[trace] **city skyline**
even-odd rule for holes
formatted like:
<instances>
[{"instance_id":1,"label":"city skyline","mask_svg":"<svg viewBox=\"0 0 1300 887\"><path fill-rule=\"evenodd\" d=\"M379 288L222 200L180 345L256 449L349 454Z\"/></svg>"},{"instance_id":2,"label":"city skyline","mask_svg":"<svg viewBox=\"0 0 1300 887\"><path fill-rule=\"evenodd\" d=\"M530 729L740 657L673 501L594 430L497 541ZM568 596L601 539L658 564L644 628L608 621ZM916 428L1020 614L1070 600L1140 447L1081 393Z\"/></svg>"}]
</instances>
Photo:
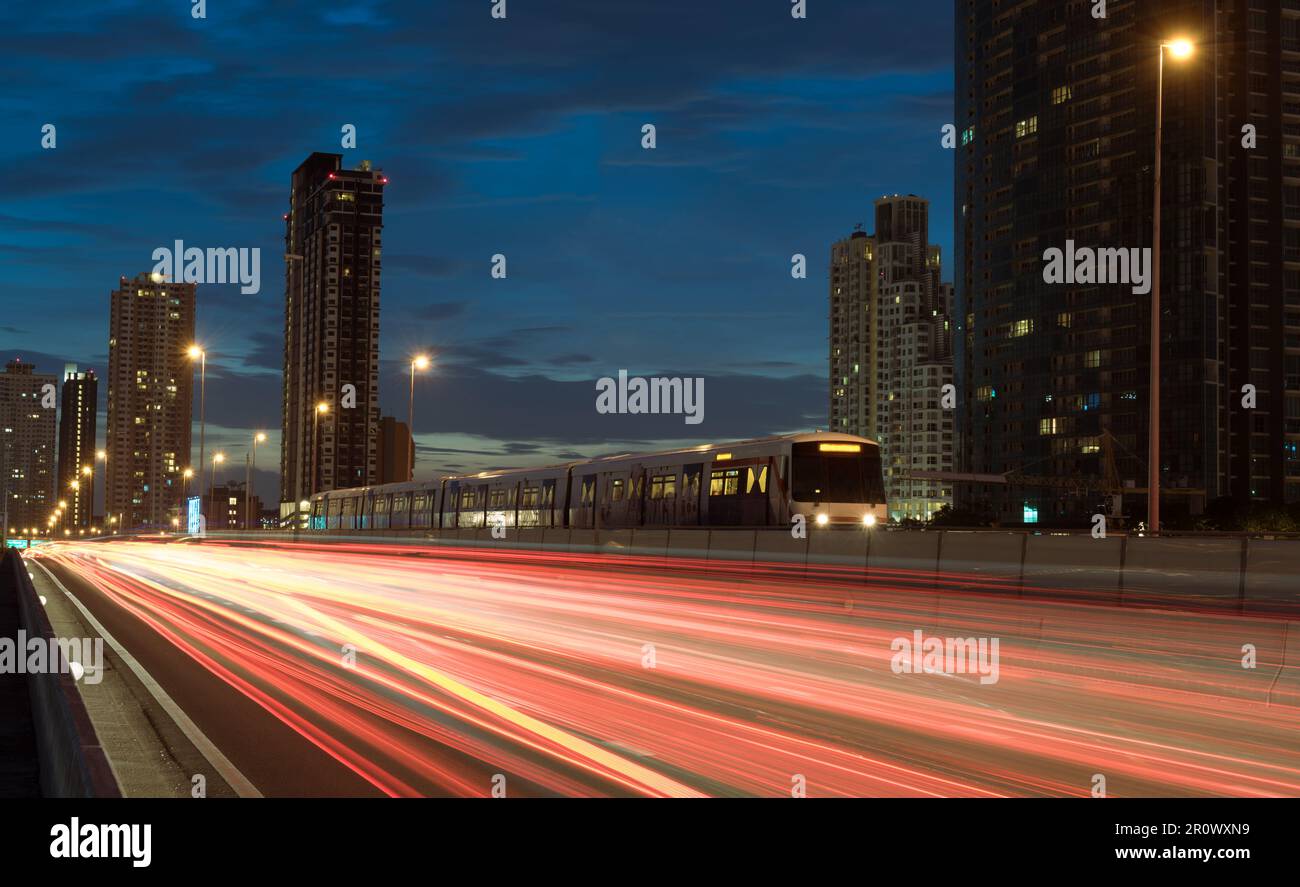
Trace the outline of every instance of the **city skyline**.
<instances>
[{"instance_id":1,"label":"city skyline","mask_svg":"<svg viewBox=\"0 0 1300 887\"><path fill-rule=\"evenodd\" d=\"M794 27L701 8L686 35L651 9L591 7L580 38L568 33L576 13L512 12L522 29L505 34L465 9L426 9L422 4L360 4L351 18L328 5L313 14L338 43L360 34L384 36L385 51L361 44L348 64L372 73L318 84L298 66L268 72L280 90L264 89L251 55L275 30L276 55L295 52L290 13L237 4L198 23L183 9L161 16L130 5L60 25L81 51L118 64L91 88L72 74L30 84L31 104L1 124L10 163L41 164L42 175L8 200L0 242L34 303L60 304L86 321L57 342L35 341L36 322L13 318L0 333L0 348L54 370L66 363L105 369L104 297L116 279L150 270L152 250L174 243L262 248L262 292L243 296L234 285L200 285L197 336L209 352L208 441L240 460L250 427L271 433L266 452L279 451L279 376L282 360L282 222L288 173L311 151L342 152L346 169L367 159L388 172L380 382L383 413L403 416L408 354L427 349L439 359L416 387L417 478L447 472L824 426L826 395L822 254L835 235L870 217L872 199L894 192L926 194L943 217L951 203L951 158L937 136L952 114L949 17L889 12L901 30L934 50L909 54L869 26L886 5L825 10ZM708 377L711 397L708 424L686 435L680 423L595 414L591 381L621 370ZM446 65L465 87L439 99L413 94L404 80L428 55L402 34L408 30L445 35ZM570 54L578 78L558 71L532 48L540 29ZM589 35L646 34L639 57L625 58ZM28 62L54 50L32 43L5 64L14 83L29 83ZM180 139L139 138L160 116L182 123ZM258 494L274 499L274 459L258 471ZM490 278L490 258L500 252L511 258L509 280ZM792 253L808 256L810 276L797 282L788 274ZM127 228L99 222L124 203L133 209ZM57 149L40 149L40 126L59 123ZM659 126L657 150L641 149L641 125ZM672 63L652 51L655 35L675 43ZM357 149L340 148L341 126L357 125ZM130 61L148 31L149 67ZM952 232L941 224L932 237L948 251ZM36 26L21 18L4 22L18 34ZM46 120L50 106L66 109L62 119Z\"/></svg>"}]
</instances>

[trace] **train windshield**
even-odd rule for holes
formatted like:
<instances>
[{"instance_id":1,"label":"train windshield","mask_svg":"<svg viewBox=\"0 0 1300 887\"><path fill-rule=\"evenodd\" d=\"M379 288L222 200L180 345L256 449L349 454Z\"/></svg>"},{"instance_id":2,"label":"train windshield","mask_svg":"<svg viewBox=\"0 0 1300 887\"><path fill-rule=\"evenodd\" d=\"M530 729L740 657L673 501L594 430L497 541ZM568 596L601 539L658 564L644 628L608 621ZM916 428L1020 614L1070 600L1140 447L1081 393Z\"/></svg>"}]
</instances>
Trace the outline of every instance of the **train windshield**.
<instances>
[{"instance_id":1,"label":"train windshield","mask_svg":"<svg viewBox=\"0 0 1300 887\"><path fill-rule=\"evenodd\" d=\"M792 496L795 501L876 504L885 502L879 450L874 445L834 441L794 443L792 447Z\"/></svg>"}]
</instances>

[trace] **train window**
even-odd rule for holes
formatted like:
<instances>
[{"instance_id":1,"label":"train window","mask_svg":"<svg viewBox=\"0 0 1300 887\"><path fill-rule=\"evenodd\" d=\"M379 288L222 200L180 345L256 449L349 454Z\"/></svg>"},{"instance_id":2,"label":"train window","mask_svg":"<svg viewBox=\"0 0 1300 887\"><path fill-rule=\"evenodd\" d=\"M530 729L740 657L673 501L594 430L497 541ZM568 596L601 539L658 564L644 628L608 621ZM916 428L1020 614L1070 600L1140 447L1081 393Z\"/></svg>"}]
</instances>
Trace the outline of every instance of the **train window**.
<instances>
[{"instance_id":1,"label":"train window","mask_svg":"<svg viewBox=\"0 0 1300 887\"><path fill-rule=\"evenodd\" d=\"M395 495L393 499L393 505L392 509L394 513L402 512L406 512L409 501L409 494L403 494L399 495Z\"/></svg>"},{"instance_id":2,"label":"train window","mask_svg":"<svg viewBox=\"0 0 1300 887\"><path fill-rule=\"evenodd\" d=\"M580 500L583 505L589 505L593 503L595 482L594 478L583 478L581 481L581 487Z\"/></svg>"},{"instance_id":3,"label":"train window","mask_svg":"<svg viewBox=\"0 0 1300 887\"><path fill-rule=\"evenodd\" d=\"M616 502L620 501L624 498L625 486L624 480L620 479L616 479L612 481L612 500Z\"/></svg>"},{"instance_id":4,"label":"train window","mask_svg":"<svg viewBox=\"0 0 1300 887\"><path fill-rule=\"evenodd\" d=\"M525 487L522 493L521 508L536 508L539 504L539 487Z\"/></svg>"},{"instance_id":5,"label":"train window","mask_svg":"<svg viewBox=\"0 0 1300 887\"><path fill-rule=\"evenodd\" d=\"M548 507L553 506L555 494L555 480L548 480L543 482L542 493L542 507Z\"/></svg>"},{"instance_id":6,"label":"train window","mask_svg":"<svg viewBox=\"0 0 1300 887\"><path fill-rule=\"evenodd\" d=\"M651 477L650 490L650 499L668 499L675 498L676 492L676 474L660 475Z\"/></svg>"},{"instance_id":7,"label":"train window","mask_svg":"<svg viewBox=\"0 0 1300 887\"><path fill-rule=\"evenodd\" d=\"M468 488L462 491L461 500L461 510L473 509L475 505L475 492L473 488Z\"/></svg>"},{"instance_id":8,"label":"train window","mask_svg":"<svg viewBox=\"0 0 1300 887\"><path fill-rule=\"evenodd\" d=\"M428 502L427 497L422 494L415 496L413 510L417 512L422 512L427 508Z\"/></svg>"},{"instance_id":9,"label":"train window","mask_svg":"<svg viewBox=\"0 0 1300 887\"><path fill-rule=\"evenodd\" d=\"M751 467L747 469L747 478L746 493L753 493L757 485L757 493L764 494L767 490L767 474L768 470L767 466L763 466L756 473L755 468Z\"/></svg>"},{"instance_id":10,"label":"train window","mask_svg":"<svg viewBox=\"0 0 1300 887\"><path fill-rule=\"evenodd\" d=\"M341 499L331 499L328 503L328 515L337 516L341 513L343 503Z\"/></svg>"},{"instance_id":11,"label":"train window","mask_svg":"<svg viewBox=\"0 0 1300 887\"><path fill-rule=\"evenodd\" d=\"M709 496L736 495L739 491L739 477L740 471L738 468L711 471L709 492Z\"/></svg>"},{"instance_id":12,"label":"train window","mask_svg":"<svg viewBox=\"0 0 1300 887\"><path fill-rule=\"evenodd\" d=\"M490 490L489 499L489 508L494 509L501 509L509 506L509 491L504 488L498 488Z\"/></svg>"},{"instance_id":13,"label":"train window","mask_svg":"<svg viewBox=\"0 0 1300 887\"><path fill-rule=\"evenodd\" d=\"M388 510L388 496L379 496L374 499L374 512L377 514L386 513Z\"/></svg>"}]
</instances>

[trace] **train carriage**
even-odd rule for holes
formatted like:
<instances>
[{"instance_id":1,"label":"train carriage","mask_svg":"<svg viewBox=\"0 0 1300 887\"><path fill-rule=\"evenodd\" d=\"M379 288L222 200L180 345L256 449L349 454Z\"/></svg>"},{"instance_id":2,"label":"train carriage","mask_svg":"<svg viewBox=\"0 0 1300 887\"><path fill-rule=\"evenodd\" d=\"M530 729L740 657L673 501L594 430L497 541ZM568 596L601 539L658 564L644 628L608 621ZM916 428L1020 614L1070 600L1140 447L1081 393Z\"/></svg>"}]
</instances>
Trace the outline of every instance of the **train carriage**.
<instances>
[{"instance_id":1,"label":"train carriage","mask_svg":"<svg viewBox=\"0 0 1300 887\"><path fill-rule=\"evenodd\" d=\"M819 526L842 524L870 525L888 519L878 445L870 440L845 434L814 432L655 453L615 455L546 467L499 471L320 493L312 497L309 528L321 532L402 534L429 530L490 527L523 528L566 527L581 529L788 526L797 513Z\"/></svg>"}]
</instances>

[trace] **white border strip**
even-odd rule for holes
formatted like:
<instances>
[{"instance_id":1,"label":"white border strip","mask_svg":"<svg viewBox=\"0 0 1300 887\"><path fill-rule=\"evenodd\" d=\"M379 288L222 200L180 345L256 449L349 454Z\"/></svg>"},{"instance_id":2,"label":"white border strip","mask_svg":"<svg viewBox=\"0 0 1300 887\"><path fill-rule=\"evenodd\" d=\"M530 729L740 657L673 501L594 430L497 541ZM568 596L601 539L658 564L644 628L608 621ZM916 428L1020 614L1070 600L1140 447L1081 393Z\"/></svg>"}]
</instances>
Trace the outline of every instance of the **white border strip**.
<instances>
[{"instance_id":1,"label":"white border strip","mask_svg":"<svg viewBox=\"0 0 1300 887\"><path fill-rule=\"evenodd\" d=\"M107 630L94 616L57 578L38 558L32 560L63 593L89 624L110 646L208 762L241 798L259 798L264 796L221 751L206 736L144 668Z\"/></svg>"}]
</instances>

